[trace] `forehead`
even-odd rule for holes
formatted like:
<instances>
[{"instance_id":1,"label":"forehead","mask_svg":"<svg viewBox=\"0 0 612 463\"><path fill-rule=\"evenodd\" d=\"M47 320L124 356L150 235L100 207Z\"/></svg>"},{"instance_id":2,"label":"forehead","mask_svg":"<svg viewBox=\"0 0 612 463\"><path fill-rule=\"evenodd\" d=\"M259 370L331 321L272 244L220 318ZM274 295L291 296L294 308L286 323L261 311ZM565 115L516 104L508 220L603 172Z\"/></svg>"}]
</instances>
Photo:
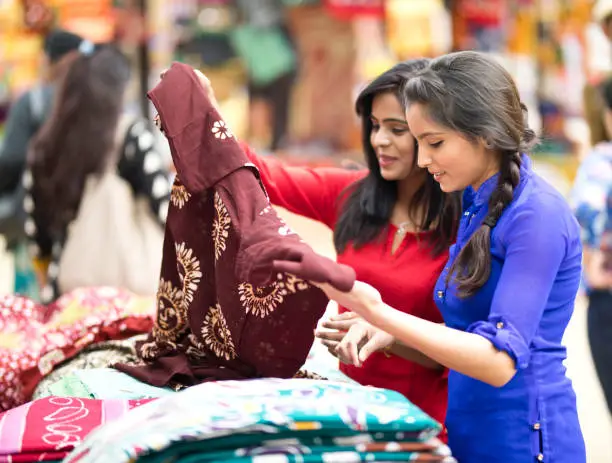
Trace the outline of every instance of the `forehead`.
<instances>
[{"instance_id":1,"label":"forehead","mask_svg":"<svg viewBox=\"0 0 612 463\"><path fill-rule=\"evenodd\" d=\"M431 118L425 105L418 103L414 103L409 105L406 111L406 117L410 130L414 136L418 138L433 133L447 133L449 129L436 122Z\"/></svg>"},{"instance_id":2,"label":"forehead","mask_svg":"<svg viewBox=\"0 0 612 463\"><path fill-rule=\"evenodd\" d=\"M384 117L392 114L397 117L398 115L402 119L404 119L404 111L395 94L390 92L386 92L374 96L372 103L372 115L378 118L381 116Z\"/></svg>"}]
</instances>

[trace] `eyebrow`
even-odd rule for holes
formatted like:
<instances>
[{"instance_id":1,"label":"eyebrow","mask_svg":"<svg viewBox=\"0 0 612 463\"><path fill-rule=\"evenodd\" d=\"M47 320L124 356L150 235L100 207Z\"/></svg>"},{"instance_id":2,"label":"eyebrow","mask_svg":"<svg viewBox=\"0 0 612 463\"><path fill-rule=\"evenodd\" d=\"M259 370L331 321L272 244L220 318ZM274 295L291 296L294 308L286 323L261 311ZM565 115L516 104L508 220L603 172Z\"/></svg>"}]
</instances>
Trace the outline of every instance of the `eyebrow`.
<instances>
[{"instance_id":1,"label":"eyebrow","mask_svg":"<svg viewBox=\"0 0 612 463\"><path fill-rule=\"evenodd\" d=\"M400 123L407 125L407 121L402 119L390 118L386 118L388 119L383 119L382 123L383 122ZM371 115L370 118L370 119L374 120L378 120L375 116Z\"/></svg>"},{"instance_id":2,"label":"eyebrow","mask_svg":"<svg viewBox=\"0 0 612 463\"><path fill-rule=\"evenodd\" d=\"M417 135L417 139L421 140L426 137L431 136L443 135L443 132L427 132L423 133L418 136Z\"/></svg>"}]
</instances>

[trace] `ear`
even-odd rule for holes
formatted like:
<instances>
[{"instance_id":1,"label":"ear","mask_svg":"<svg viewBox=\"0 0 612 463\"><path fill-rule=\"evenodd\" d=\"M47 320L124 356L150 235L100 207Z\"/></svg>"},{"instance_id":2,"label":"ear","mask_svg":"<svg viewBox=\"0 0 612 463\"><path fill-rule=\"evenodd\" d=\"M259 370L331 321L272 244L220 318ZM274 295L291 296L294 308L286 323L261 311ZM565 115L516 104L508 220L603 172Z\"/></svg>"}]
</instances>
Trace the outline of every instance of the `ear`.
<instances>
[{"instance_id":1,"label":"ear","mask_svg":"<svg viewBox=\"0 0 612 463\"><path fill-rule=\"evenodd\" d=\"M485 149L490 151L495 149L495 147L494 143L487 139L482 137L479 137L478 140L478 144L481 146Z\"/></svg>"}]
</instances>

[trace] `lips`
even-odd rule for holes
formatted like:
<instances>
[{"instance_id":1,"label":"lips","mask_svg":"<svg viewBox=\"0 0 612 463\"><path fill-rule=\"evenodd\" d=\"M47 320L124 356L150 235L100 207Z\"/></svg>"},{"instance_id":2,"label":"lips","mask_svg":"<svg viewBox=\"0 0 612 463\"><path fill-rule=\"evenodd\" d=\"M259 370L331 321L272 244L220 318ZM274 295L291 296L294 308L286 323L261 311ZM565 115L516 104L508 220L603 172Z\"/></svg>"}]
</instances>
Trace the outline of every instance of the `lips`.
<instances>
[{"instance_id":1,"label":"lips","mask_svg":"<svg viewBox=\"0 0 612 463\"><path fill-rule=\"evenodd\" d=\"M439 182L441 177L446 174L442 171L435 171L437 172L431 171L428 172L433 176L434 180L438 181Z\"/></svg>"},{"instance_id":2,"label":"lips","mask_svg":"<svg viewBox=\"0 0 612 463\"><path fill-rule=\"evenodd\" d=\"M386 167L392 164L396 161L397 161L397 158L390 156L383 155L379 155L378 159L380 167Z\"/></svg>"}]
</instances>

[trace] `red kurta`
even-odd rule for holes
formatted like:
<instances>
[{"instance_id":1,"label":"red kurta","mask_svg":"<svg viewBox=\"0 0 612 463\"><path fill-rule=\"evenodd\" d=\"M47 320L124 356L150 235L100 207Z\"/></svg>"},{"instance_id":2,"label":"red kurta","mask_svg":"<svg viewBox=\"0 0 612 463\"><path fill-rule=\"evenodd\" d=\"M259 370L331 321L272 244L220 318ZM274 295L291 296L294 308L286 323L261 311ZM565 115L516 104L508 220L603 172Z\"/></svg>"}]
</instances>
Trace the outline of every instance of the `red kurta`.
<instances>
[{"instance_id":1,"label":"red kurta","mask_svg":"<svg viewBox=\"0 0 612 463\"><path fill-rule=\"evenodd\" d=\"M443 319L434 303L433 296L434 285L448 258L447 252L434 258L429 247L420 243L416 234L408 234L396 252L392 255L391 248L396 227L390 226L384 241L369 244L357 250L349 247L337 257L338 262L354 267L358 279L371 285L377 289L386 303L399 310L441 324ZM245 151L253 163L259 168L262 180L272 203L285 208L292 212L321 222L333 229L339 214L341 193L353 183L363 177L364 173L335 168L311 168L286 166L275 158L259 157L244 145ZM435 371L395 356L388 358L382 353L374 355L360 368L341 364L341 371L361 384L391 389L402 393L411 401L440 422L444 424L447 402L447 371Z\"/></svg>"}]
</instances>

